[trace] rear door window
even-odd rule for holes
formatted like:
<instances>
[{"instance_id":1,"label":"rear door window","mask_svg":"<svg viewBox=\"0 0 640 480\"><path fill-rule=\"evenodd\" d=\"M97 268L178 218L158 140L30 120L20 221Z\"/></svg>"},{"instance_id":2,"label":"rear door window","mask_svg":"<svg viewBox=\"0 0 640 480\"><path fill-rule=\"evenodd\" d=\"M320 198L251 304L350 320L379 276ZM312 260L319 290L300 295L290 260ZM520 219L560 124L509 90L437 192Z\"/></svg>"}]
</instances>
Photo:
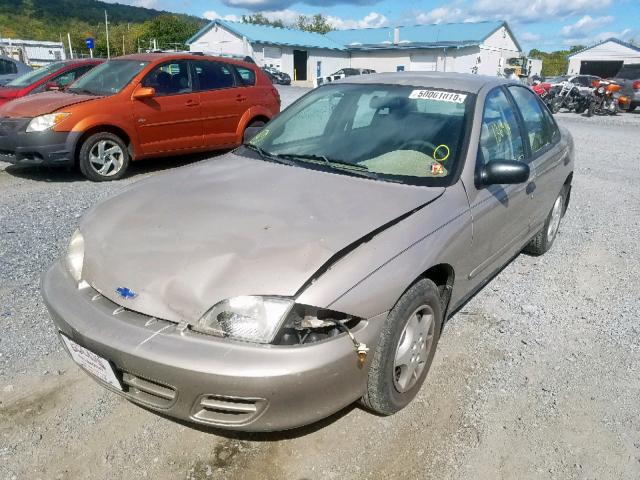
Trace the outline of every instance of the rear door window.
<instances>
[{"instance_id":1,"label":"rear door window","mask_svg":"<svg viewBox=\"0 0 640 480\"><path fill-rule=\"evenodd\" d=\"M156 92L156 96L164 96L188 93L193 92L191 80L188 69L188 63L185 61L173 61L162 64L151 71L144 79L142 83L143 87L149 87L154 88Z\"/></svg>"},{"instance_id":2,"label":"rear door window","mask_svg":"<svg viewBox=\"0 0 640 480\"><path fill-rule=\"evenodd\" d=\"M531 151L534 155L554 143L559 134L555 124L534 94L529 90L525 88L516 86L509 86L509 90L522 115L524 122L528 140Z\"/></svg>"},{"instance_id":3,"label":"rear door window","mask_svg":"<svg viewBox=\"0 0 640 480\"><path fill-rule=\"evenodd\" d=\"M192 61L194 75L197 81L198 89L202 91L229 88L234 87L236 83L234 74L231 67L227 63L201 60L202 61Z\"/></svg>"},{"instance_id":4,"label":"rear door window","mask_svg":"<svg viewBox=\"0 0 640 480\"><path fill-rule=\"evenodd\" d=\"M252 69L243 67L235 66L236 70L241 81L243 85L248 86L253 86L256 82L256 78L255 73Z\"/></svg>"},{"instance_id":5,"label":"rear door window","mask_svg":"<svg viewBox=\"0 0 640 480\"><path fill-rule=\"evenodd\" d=\"M17 67L15 63L8 60L0 59L0 75L4 75L15 74L17 73Z\"/></svg>"},{"instance_id":6,"label":"rear door window","mask_svg":"<svg viewBox=\"0 0 640 480\"><path fill-rule=\"evenodd\" d=\"M481 129L480 146L478 156L479 164L484 165L495 160L512 160L523 161L525 157L524 145L514 108L502 88L497 88L488 94L486 98Z\"/></svg>"}]
</instances>

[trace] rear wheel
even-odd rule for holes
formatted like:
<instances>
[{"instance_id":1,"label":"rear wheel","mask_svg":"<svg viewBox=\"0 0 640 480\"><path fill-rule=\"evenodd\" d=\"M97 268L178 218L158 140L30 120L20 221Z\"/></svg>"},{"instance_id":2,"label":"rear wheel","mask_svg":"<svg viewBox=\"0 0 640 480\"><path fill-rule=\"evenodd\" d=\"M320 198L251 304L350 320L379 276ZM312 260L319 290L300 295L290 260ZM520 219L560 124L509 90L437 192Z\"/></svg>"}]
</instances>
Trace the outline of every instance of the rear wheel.
<instances>
[{"instance_id":1,"label":"rear wheel","mask_svg":"<svg viewBox=\"0 0 640 480\"><path fill-rule=\"evenodd\" d=\"M79 155L79 166L82 173L89 179L93 181L105 181L116 180L122 178L126 172L130 162L130 156L126 145L121 138L111 133L105 132L101 132L89 136L84 142L81 147Z\"/></svg>"},{"instance_id":2,"label":"rear wheel","mask_svg":"<svg viewBox=\"0 0 640 480\"><path fill-rule=\"evenodd\" d=\"M400 410L410 403L419 391L432 363L440 333L443 319L443 306L437 287L431 280L423 279L417 282L404 293L387 317L368 374L367 389L361 401L368 408L382 415L390 415Z\"/></svg>"}]
</instances>

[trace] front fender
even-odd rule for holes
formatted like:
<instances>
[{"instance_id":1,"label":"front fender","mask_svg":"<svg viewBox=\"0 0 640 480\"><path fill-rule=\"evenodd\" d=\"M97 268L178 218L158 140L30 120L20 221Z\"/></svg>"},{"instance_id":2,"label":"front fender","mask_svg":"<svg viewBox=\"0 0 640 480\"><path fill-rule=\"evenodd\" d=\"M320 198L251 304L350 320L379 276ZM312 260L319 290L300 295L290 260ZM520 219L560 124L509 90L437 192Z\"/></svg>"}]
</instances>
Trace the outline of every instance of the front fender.
<instances>
[{"instance_id":1,"label":"front fender","mask_svg":"<svg viewBox=\"0 0 640 480\"><path fill-rule=\"evenodd\" d=\"M444 194L433 202L399 223L375 236L341 259L307 287L297 298L298 303L316 306L346 313L363 318L369 318L391 309L405 290L430 267L444 263L451 265L455 271L463 268L465 257L471 246L472 232L472 220L466 195L462 186L459 182L456 186L447 188ZM464 284L454 285L454 296L461 296Z\"/></svg>"},{"instance_id":2,"label":"front fender","mask_svg":"<svg viewBox=\"0 0 640 480\"><path fill-rule=\"evenodd\" d=\"M103 128L108 131L109 128L121 130L128 136L134 156L138 149L139 141L137 131L132 125L133 119L133 115L129 113L123 113L121 116L105 115L100 114L96 115L91 115L81 119L72 129L73 132L79 132L83 133L91 130Z\"/></svg>"}]
</instances>

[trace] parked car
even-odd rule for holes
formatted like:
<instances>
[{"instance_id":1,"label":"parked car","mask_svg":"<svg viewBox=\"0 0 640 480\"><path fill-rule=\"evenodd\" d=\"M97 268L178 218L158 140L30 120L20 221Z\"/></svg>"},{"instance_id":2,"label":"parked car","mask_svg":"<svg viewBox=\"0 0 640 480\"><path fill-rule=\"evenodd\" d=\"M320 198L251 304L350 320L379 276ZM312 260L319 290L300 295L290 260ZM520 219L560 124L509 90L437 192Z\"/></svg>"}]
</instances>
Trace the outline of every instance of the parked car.
<instances>
[{"instance_id":1,"label":"parked car","mask_svg":"<svg viewBox=\"0 0 640 480\"><path fill-rule=\"evenodd\" d=\"M9 57L4 56L0 56L0 86L4 85L9 82L13 80L17 77L31 71L31 67L24 63Z\"/></svg>"},{"instance_id":2,"label":"parked car","mask_svg":"<svg viewBox=\"0 0 640 480\"><path fill-rule=\"evenodd\" d=\"M623 96L629 101L619 103L620 108L629 112L633 111L640 106L640 64L628 64L623 66L621 70L616 75L613 80L616 83L622 86L620 93Z\"/></svg>"},{"instance_id":3,"label":"parked car","mask_svg":"<svg viewBox=\"0 0 640 480\"><path fill-rule=\"evenodd\" d=\"M247 129L247 143L229 154L142 181L89 211L70 241L68 253L44 274L41 290L60 338L71 357L104 386L138 404L169 417L223 428L254 431L286 429L317 421L359 399L370 409L385 416L404 408L417 394L431 365L443 323L523 249L536 256L552 247L569 200L574 162L573 141L528 87L492 77L428 72L354 76L312 91L289 107L262 129Z\"/></svg>"},{"instance_id":4,"label":"parked car","mask_svg":"<svg viewBox=\"0 0 640 480\"><path fill-rule=\"evenodd\" d=\"M261 68L267 75L275 78L277 84L284 85L291 85L291 78L289 74L282 72L277 69L273 67L265 67L267 66Z\"/></svg>"},{"instance_id":5,"label":"parked car","mask_svg":"<svg viewBox=\"0 0 640 480\"><path fill-rule=\"evenodd\" d=\"M369 74L376 73L376 71L372 69L350 68L343 68L328 76L323 78L318 78L316 81L316 86L317 86L348 77Z\"/></svg>"},{"instance_id":6,"label":"parked car","mask_svg":"<svg viewBox=\"0 0 640 480\"><path fill-rule=\"evenodd\" d=\"M50 92L15 100L0 107L0 150L10 162L22 164L52 164L77 165L85 176L93 181L114 180L124 175L131 160L236 147L240 144L245 128L250 125L263 124L279 112L280 99L277 91L256 65L236 60L185 54L140 54L121 57L102 64L75 82L65 92Z\"/></svg>"},{"instance_id":7,"label":"parked car","mask_svg":"<svg viewBox=\"0 0 640 480\"><path fill-rule=\"evenodd\" d=\"M60 91L65 89L72 83L94 67L104 62L104 60L98 59L86 59L84 60L72 60L56 62L46 66L29 72L16 78L2 87L0 87L0 106L10 101L27 95L49 91Z\"/></svg>"}]
</instances>

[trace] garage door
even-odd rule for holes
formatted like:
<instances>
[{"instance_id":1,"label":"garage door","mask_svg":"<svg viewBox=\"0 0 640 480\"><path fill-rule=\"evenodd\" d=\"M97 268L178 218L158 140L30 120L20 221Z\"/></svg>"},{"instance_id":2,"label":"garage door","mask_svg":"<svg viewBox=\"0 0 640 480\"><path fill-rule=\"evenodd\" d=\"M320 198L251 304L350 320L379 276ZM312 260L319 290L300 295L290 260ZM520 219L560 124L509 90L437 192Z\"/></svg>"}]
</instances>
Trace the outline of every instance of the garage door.
<instances>
[{"instance_id":1,"label":"garage door","mask_svg":"<svg viewBox=\"0 0 640 480\"><path fill-rule=\"evenodd\" d=\"M623 61L581 61L580 74L601 76L599 77L606 78L614 77L623 66Z\"/></svg>"},{"instance_id":2,"label":"garage door","mask_svg":"<svg viewBox=\"0 0 640 480\"><path fill-rule=\"evenodd\" d=\"M434 54L412 54L410 58L411 62L410 67L411 71L436 71L437 67L437 56Z\"/></svg>"}]
</instances>

